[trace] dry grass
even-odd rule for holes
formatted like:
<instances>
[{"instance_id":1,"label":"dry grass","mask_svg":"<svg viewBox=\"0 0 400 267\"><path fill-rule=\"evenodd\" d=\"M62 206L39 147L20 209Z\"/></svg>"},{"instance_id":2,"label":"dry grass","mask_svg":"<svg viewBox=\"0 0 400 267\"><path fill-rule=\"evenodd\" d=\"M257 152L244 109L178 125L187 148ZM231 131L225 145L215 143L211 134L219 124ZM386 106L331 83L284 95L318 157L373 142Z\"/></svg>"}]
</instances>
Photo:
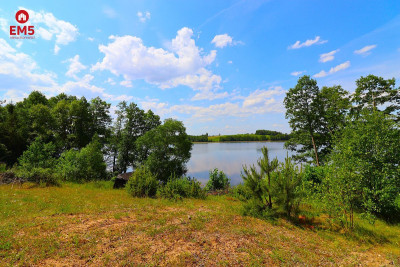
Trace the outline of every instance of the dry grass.
<instances>
[{"instance_id":1,"label":"dry grass","mask_svg":"<svg viewBox=\"0 0 400 267\"><path fill-rule=\"evenodd\" d=\"M204 200L187 199L181 202L175 202L159 199L139 199L130 197L125 191L102 188L96 188L95 184L87 185L75 185L71 184L56 188L36 188L0 186L0 265L97 266L101 265L124 266L151 266L155 265L170 266L221 266L310 265L357 265L380 266L400 263L400 227L378 222L373 227L363 223L353 234L345 234L321 229L313 230L306 227L298 227L282 219L270 222L240 215L240 202L228 196L211 196Z\"/></svg>"}]
</instances>

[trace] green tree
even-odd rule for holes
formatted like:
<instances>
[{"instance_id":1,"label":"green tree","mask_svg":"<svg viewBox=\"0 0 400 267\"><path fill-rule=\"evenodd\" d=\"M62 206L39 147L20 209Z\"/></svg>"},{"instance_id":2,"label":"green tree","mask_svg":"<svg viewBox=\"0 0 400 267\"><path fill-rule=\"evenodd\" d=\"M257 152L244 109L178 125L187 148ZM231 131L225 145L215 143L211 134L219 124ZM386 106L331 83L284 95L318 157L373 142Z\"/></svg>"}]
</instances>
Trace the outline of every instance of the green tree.
<instances>
[{"instance_id":1,"label":"green tree","mask_svg":"<svg viewBox=\"0 0 400 267\"><path fill-rule=\"evenodd\" d=\"M19 159L19 163L22 169L29 171L35 168L53 168L56 164L56 160L54 156L55 152L55 147L53 143L46 143L48 144L43 143L41 139L37 138L28 148L22 155Z\"/></svg>"},{"instance_id":2,"label":"green tree","mask_svg":"<svg viewBox=\"0 0 400 267\"><path fill-rule=\"evenodd\" d=\"M341 172L348 177L357 177L357 183L353 186L361 198L357 205L365 214L379 215L389 220L394 218L399 211L395 203L400 191L400 136L399 123L394 121L392 117L380 111L375 111L363 110L358 119L352 122L351 120L335 141L335 147L332 154L332 163L337 173ZM346 179L342 184L348 182Z\"/></svg>"},{"instance_id":3,"label":"green tree","mask_svg":"<svg viewBox=\"0 0 400 267\"><path fill-rule=\"evenodd\" d=\"M372 109L378 109L378 107L382 108L382 111L388 114L400 109L400 95L399 88L395 88L395 79L386 79L373 75L368 75L367 77L362 77L356 81L357 88L356 89L352 101L356 103L354 110L357 115L363 108Z\"/></svg>"},{"instance_id":4,"label":"green tree","mask_svg":"<svg viewBox=\"0 0 400 267\"><path fill-rule=\"evenodd\" d=\"M313 150L314 154L313 157L317 166L319 166L319 144L316 136L322 131L323 123L321 103L319 95L319 89L316 80L312 79L307 75L300 77L295 87L290 89L287 93L284 102L286 109L286 118L289 119L289 124L292 129L291 139L286 146L290 149L299 153L298 158L303 159L309 155L309 151Z\"/></svg>"},{"instance_id":5,"label":"green tree","mask_svg":"<svg viewBox=\"0 0 400 267\"><path fill-rule=\"evenodd\" d=\"M136 145L140 163L142 163L149 167L150 170L160 181L167 182L170 176L173 175L179 177L187 173L186 164L190 158L192 145L186 132L186 130L182 122L171 119L166 119L163 124L149 131L137 140Z\"/></svg>"},{"instance_id":6,"label":"green tree","mask_svg":"<svg viewBox=\"0 0 400 267\"><path fill-rule=\"evenodd\" d=\"M72 149L64 152L61 156L58 163L57 167L57 171L65 181L83 182L97 180L101 180L107 178L106 166L101 148L101 145L97 136L95 136L92 141L85 147L80 150Z\"/></svg>"},{"instance_id":7,"label":"green tree","mask_svg":"<svg viewBox=\"0 0 400 267\"><path fill-rule=\"evenodd\" d=\"M249 188L252 193L254 199L258 204L262 211L267 207L271 209L272 207L271 182L271 178L272 174L278 166L278 162L277 158L270 160L268 151L267 147L263 147L262 150L263 157L259 159L257 163L260 170L259 172L254 165L247 168L247 166L243 166L243 170L242 177L244 181L244 185Z\"/></svg>"}]
</instances>

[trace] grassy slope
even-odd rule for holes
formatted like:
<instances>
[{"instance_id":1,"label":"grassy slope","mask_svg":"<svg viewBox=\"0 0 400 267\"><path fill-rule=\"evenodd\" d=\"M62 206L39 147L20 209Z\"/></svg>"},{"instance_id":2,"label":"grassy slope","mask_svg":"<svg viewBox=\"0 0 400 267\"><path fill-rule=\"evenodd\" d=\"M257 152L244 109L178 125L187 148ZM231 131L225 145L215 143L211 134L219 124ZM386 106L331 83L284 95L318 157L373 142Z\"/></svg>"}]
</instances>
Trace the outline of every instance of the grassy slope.
<instances>
[{"instance_id":1,"label":"grassy slope","mask_svg":"<svg viewBox=\"0 0 400 267\"><path fill-rule=\"evenodd\" d=\"M21 187L0 186L0 265L95 265L200 265L208 266L219 265L353 265L360 263L367 265L388 265L393 261L398 264L400 259L400 226L390 226L378 221L375 226L365 224L356 233L349 235L320 229L316 231L296 226L284 220L269 222L240 215L240 202L228 196L211 196L206 200L185 200L177 203L159 199L140 199L129 197L124 190L117 190L96 188L92 185L64 185L60 188L31 188Z\"/></svg>"}]
</instances>

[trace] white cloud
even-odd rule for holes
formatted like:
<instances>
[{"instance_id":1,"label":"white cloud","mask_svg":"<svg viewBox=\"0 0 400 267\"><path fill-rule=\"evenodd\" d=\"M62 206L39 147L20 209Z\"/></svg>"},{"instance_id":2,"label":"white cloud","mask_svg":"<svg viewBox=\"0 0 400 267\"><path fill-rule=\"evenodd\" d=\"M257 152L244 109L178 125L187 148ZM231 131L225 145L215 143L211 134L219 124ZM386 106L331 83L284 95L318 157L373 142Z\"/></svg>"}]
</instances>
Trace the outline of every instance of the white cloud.
<instances>
[{"instance_id":1,"label":"white cloud","mask_svg":"<svg viewBox=\"0 0 400 267\"><path fill-rule=\"evenodd\" d=\"M128 80L123 80L125 81L121 81L120 84L121 85L125 87L131 88L132 86L132 82Z\"/></svg>"},{"instance_id":2,"label":"white cloud","mask_svg":"<svg viewBox=\"0 0 400 267\"><path fill-rule=\"evenodd\" d=\"M67 60L68 61L65 61L70 63L67 73L66 71L66 76L76 78L74 79L78 79L76 75L78 73L83 70L87 68L87 66L83 65L79 60L79 55L75 55L74 57Z\"/></svg>"},{"instance_id":3,"label":"white cloud","mask_svg":"<svg viewBox=\"0 0 400 267\"><path fill-rule=\"evenodd\" d=\"M151 16L150 12L146 11L147 12L143 12L139 11L138 13L137 11L137 15L139 19L142 23L147 22L145 21L151 18Z\"/></svg>"},{"instance_id":4,"label":"white cloud","mask_svg":"<svg viewBox=\"0 0 400 267\"><path fill-rule=\"evenodd\" d=\"M51 13L47 13L43 11L37 12L21 7L19 9L24 9L28 11L30 16L30 22L37 27L36 33L42 38L46 40L52 40L55 35L55 46L54 51L56 55L60 49L59 45L66 45L70 43L75 41L78 35L78 28L70 23L66 21L58 19Z\"/></svg>"},{"instance_id":5,"label":"white cloud","mask_svg":"<svg viewBox=\"0 0 400 267\"><path fill-rule=\"evenodd\" d=\"M300 74L307 72L305 71L295 71L290 74L293 76L297 76L302 75Z\"/></svg>"},{"instance_id":6,"label":"white cloud","mask_svg":"<svg viewBox=\"0 0 400 267\"><path fill-rule=\"evenodd\" d=\"M90 40L88 41L93 42L95 39L92 37L88 37L87 40Z\"/></svg>"},{"instance_id":7,"label":"white cloud","mask_svg":"<svg viewBox=\"0 0 400 267\"><path fill-rule=\"evenodd\" d=\"M355 50L354 53L360 55L366 56L370 54L371 53L370 51L378 46L376 45L369 45L367 46L366 46L358 50Z\"/></svg>"},{"instance_id":8,"label":"white cloud","mask_svg":"<svg viewBox=\"0 0 400 267\"><path fill-rule=\"evenodd\" d=\"M112 8L108 6L103 6L103 10L102 10L105 15L109 18L115 18L117 15L116 11Z\"/></svg>"},{"instance_id":9,"label":"white cloud","mask_svg":"<svg viewBox=\"0 0 400 267\"><path fill-rule=\"evenodd\" d=\"M44 85L51 86L55 84L54 80L57 76L53 73L49 72L42 73L38 72L38 67L36 62L28 55L17 51L7 43L4 39L0 39L0 74L5 75L14 79L17 78L16 83L13 87L23 86L27 84L31 84ZM5 82L4 77L2 81L4 87Z\"/></svg>"},{"instance_id":10,"label":"white cloud","mask_svg":"<svg viewBox=\"0 0 400 267\"><path fill-rule=\"evenodd\" d=\"M350 67L350 61L347 61L343 63L331 68L328 73L323 70L313 76L313 77L317 78L324 77L328 75L330 75L337 72L341 70L348 69L346 68Z\"/></svg>"},{"instance_id":11,"label":"white cloud","mask_svg":"<svg viewBox=\"0 0 400 267\"><path fill-rule=\"evenodd\" d=\"M201 100L213 100L225 98L229 96L230 95L226 92L217 93L212 91L203 91L199 93L198 93L193 97L191 99L192 101Z\"/></svg>"},{"instance_id":12,"label":"white cloud","mask_svg":"<svg viewBox=\"0 0 400 267\"><path fill-rule=\"evenodd\" d=\"M108 70L116 75L122 75L125 80L131 80L142 79L151 84L154 84L163 89L184 85L188 86L196 90L210 90L214 88L218 88L221 81L221 77L204 68L215 60L216 55L216 51L212 50L209 54L205 54L202 49L196 46L195 41L192 37L193 33L191 29L184 27L177 32L177 36L172 40L169 46L169 51L162 48L149 47L145 46L140 38L133 36L110 36L109 39L113 41L107 45L99 45L99 51L105 54L102 61L97 63L92 67L92 71L99 70Z\"/></svg>"},{"instance_id":13,"label":"white cloud","mask_svg":"<svg viewBox=\"0 0 400 267\"><path fill-rule=\"evenodd\" d=\"M222 48L228 45L232 45L233 41L232 37L231 37L227 34L222 34L220 35L216 35L211 42L212 43L217 47L220 48Z\"/></svg>"},{"instance_id":14,"label":"white cloud","mask_svg":"<svg viewBox=\"0 0 400 267\"><path fill-rule=\"evenodd\" d=\"M110 84L110 85L114 85L117 83L111 78L109 78L104 82Z\"/></svg>"},{"instance_id":15,"label":"white cloud","mask_svg":"<svg viewBox=\"0 0 400 267\"><path fill-rule=\"evenodd\" d=\"M320 56L319 62L323 62L324 63L330 61L332 61L334 58L335 53L336 53L340 50L338 49L336 50L334 50L330 52L322 54Z\"/></svg>"},{"instance_id":16,"label":"white cloud","mask_svg":"<svg viewBox=\"0 0 400 267\"><path fill-rule=\"evenodd\" d=\"M226 62L229 64L233 64L233 61L229 60L231 61Z\"/></svg>"},{"instance_id":17,"label":"white cloud","mask_svg":"<svg viewBox=\"0 0 400 267\"><path fill-rule=\"evenodd\" d=\"M299 41L297 41L293 44L288 47L288 49L298 49L304 47L308 47L315 44L323 44L327 42L327 40L321 40L320 36L316 36L315 39L310 40L306 40L306 41L302 43Z\"/></svg>"},{"instance_id":18,"label":"white cloud","mask_svg":"<svg viewBox=\"0 0 400 267\"><path fill-rule=\"evenodd\" d=\"M283 113L285 110L283 106L283 97L285 90L279 86L277 87L272 87L266 90L257 90L251 93L247 97L243 97L242 102L228 102L206 106L197 106L185 104L169 106L169 103L159 102L154 100L150 101L141 101L140 103L144 109L151 109L158 114L165 116L166 115L170 116L176 113L190 115L192 120L201 121L211 121L221 117L247 117L256 114L263 114L271 112Z\"/></svg>"},{"instance_id":19,"label":"white cloud","mask_svg":"<svg viewBox=\"0 0 400 267\"><path fill-rule=\"evenodd\" d=\"M7 20L3 18L0 18L0 26L1 30L8 34L9 34L9 29L8 27L9 25Z\"/></svg>"}]
</instances>

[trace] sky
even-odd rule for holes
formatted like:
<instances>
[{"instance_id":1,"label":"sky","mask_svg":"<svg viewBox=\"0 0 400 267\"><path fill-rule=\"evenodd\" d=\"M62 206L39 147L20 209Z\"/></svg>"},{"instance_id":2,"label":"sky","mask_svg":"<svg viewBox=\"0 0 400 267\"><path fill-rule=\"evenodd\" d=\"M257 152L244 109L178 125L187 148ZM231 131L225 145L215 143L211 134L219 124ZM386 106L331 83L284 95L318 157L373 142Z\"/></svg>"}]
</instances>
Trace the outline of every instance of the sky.
<instances>
[{"instance_id":1,"label":"sky","mask_svg":"<svg viewBox=\"0 0 400 267\"><path fill-rule=\"evenodd\" d=\"M295 86L300 75L308 75L317 80L319 86L340 85L351 93L355 88L355 81L362 76L372 74L386 78L400 79L400 0L353 0L323 1L319 0L221 1L151 1L117 1L0 1L0 98L8 102L17 102L28 96L31 91L38 90L49 97L64 93L90 99L98 96L112 104L112 112L120 101L134 102L146 110L151 109L163 119L174 118L183 121L189 134L222 134L253 133L258 129L265 129L290 132L283 103L286 92ZM34 39L10 39L10 28L12 26L34 26ZM15 20L16 12L22 9L28 12L29 20L22 25Z\"/></svg>"}]
</instances>

